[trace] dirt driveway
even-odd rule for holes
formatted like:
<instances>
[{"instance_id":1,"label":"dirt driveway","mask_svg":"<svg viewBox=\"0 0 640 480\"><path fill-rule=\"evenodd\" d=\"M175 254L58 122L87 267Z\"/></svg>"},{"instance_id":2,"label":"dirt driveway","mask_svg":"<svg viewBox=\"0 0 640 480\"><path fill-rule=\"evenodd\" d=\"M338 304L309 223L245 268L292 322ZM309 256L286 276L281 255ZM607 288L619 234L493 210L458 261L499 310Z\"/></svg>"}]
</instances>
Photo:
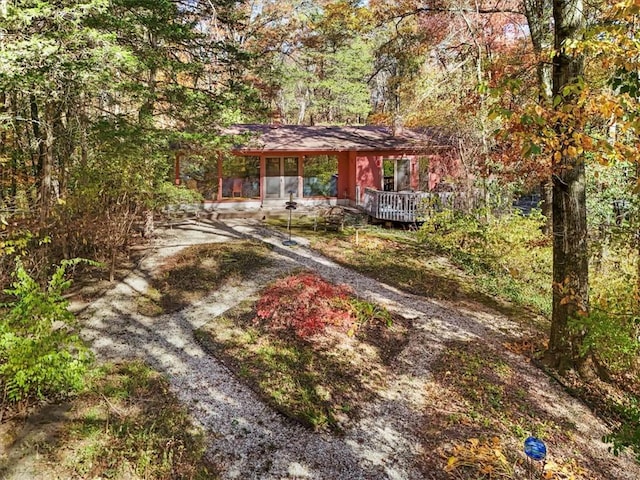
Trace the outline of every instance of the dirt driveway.
<instances>
[{"instance_id":1,"label":"dirt driveway","mask_svg":"<svg viewBox=\"0 0 640 480\"><path fill-rule=\"evenodd\" d=\"M236 220L225 223L189 222L161 231L136 270L105 295L88 306L82 314L85 335L99 357L105 359L141 358L168 375L175 391L196 419L212 435L208 455L222 470L224 479L398 479L451 478L441 471L426 473L416 465L425 454L420 435L425 421L424 408L428 387L433 380L430 365L448 342L474 339L495 345L501 344L506 330L518 330L506 317L444 301L434 301L402 292L338 265L307 248L301 238L297 247L283 247L281 235L254 222ZM407 346L397 359L393 376L374 402L366 406L361 419L341 436L312 432L292 422L267 406L220 362L204 352L194 338L193 331L238 303L281 274L301 267L317 272L330 281L347 284L367 299L379 303L413 321L414 330ZM272 244L276 265L246 280L225 286L201 301L177 313L151 318L138 314L135 307L136 298L145 294L151 275L164 259L193 244L231 241L242 238L253 238ZM610 479L640 479L640 468L628 460L612 458L601 441L605 428L582 404L565 394L538 370L525 362L521 362L529 393L527 401L553 410L554 414L572 421L579 417L584 452L610 472Z\"/></svg>"}]
</instances>

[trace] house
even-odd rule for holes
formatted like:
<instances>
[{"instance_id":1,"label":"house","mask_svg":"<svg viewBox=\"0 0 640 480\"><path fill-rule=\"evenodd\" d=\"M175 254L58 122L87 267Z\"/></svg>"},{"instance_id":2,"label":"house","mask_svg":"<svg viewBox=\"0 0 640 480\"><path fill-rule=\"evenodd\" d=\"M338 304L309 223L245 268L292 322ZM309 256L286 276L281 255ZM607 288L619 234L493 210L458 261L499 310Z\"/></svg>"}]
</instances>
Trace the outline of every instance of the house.
<instances>
[{"instance_id":1,"label":"house","mask_svg":"<svg viewBox=\"0 0 640 480\"><path fill-rule=\"evenodd\" d=\"M176 161L175 182L197 189L204 195L206 209L279 207L291 197L301 205L334 204L369 208L384 195L393 192L404 195L433 191L445 178L458 175L460 165L453 139L434 129L393 131L383 126L307 126L242 124L225 129L222 133L236 139L230 154L220 154L213 168L206 170L200 168L190 169L190 160L187 153L178 154Z\"/></svg>"}]
</instances>

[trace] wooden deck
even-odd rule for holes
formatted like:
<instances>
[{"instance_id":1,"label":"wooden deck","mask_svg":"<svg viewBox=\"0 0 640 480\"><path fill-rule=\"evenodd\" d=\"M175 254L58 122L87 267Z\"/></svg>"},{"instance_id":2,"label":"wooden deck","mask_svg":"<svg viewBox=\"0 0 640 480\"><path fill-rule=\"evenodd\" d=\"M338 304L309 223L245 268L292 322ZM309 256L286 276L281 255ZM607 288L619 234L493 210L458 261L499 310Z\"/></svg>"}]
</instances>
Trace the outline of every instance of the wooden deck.
<instances>
[{"instance_id":1,"label":"wooden deck","mask_svg":"<svg viewBox=\"0 0 640 480\"><path fill-rule=\"evenodd\" d=\"M423 221L428 215L430 211L437 210L438 206L447 205L450 200L451 193L445 192L393 192L383 191L367 188L364 194L364 201L362 208L366 213L376 220L404 223L415 223Z\"/></svg>"}]
</instances>

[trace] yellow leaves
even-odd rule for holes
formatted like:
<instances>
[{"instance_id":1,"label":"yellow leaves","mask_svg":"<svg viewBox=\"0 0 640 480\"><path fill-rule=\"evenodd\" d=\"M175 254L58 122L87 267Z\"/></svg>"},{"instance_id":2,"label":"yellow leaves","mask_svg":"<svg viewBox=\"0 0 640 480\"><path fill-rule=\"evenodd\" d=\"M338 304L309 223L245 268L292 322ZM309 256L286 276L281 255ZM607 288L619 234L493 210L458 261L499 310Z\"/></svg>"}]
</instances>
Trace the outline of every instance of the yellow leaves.
<instances>
[{"instance_id":1,"label":"yellow leaves","mask_svg":"<svg viewBox=\"0 0 640 480\"><path fill-rule=\"evenodd\" d=\"M572 297L570 296L564 296L560 301L560 305L564 305L568 304L572 301Z\"/></svg>"},{"instance_id":2,"label":"yellow leaves","mask_svg":"<svg viewBox=\"0 0 640 480\"><path fill-rule=\"evenodd\" d=\"M624 115L624 111L621 107L618 101L611 99L607 99L605 100L599 99L600 101L596 103L595 101L593 104L593 109L599 113L603 118L608 119L621 119Z\"/></svg>"},{"instance_id":3,"label":"yellow leaves","mask_svg":"<svg viewBox=\"0 0 640 480\"><path fill-rule=\"evenodd\" d=\"M543 479L548 480L575 480L583 477L586 473L585 469L581 467L573 460L563 464L549 459L545 464L542 476Z\"/></svg>"},{"instance_id":4,"label":"yellow leaves","mask_svg":"<svg viewBox=\"0 0 640 480\"><path fill-rule=\"evenodd\" d=\"M448 457L444 471L449 472L463 468L469 468L485 475L500 477L509 476L513 473L511 464L503 453L500 438L494 437L488 440L475 438L470 438L464 443L454 445L452 455Z\"/></svg>"},{"instance_id":5,"label":"yellow leaves","mask_svg":"<svg viewBox=\"0 0 640 480\"><path fill-rule=\"evenodd\" d=\"M556 162L560 162L562 159L562 153L559 151L555 151L553 155L553 160Z\"/></svg>"}]
</instances>

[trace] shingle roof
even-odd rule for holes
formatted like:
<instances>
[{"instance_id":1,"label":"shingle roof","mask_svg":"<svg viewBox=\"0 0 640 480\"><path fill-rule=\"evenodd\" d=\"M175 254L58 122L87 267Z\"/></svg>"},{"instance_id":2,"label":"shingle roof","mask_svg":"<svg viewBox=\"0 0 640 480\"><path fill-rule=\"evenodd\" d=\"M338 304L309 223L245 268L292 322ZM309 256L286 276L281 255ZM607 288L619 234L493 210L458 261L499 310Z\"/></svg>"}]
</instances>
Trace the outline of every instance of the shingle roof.
<instances>
[{"instance_id":1,"label":"shingle roof","mask_svg":"<svg viewBox=\"0 0 640 480\"><path fill-rule=\"evenodd\" d=\"M236 144L235 148L239 150L288 151L376 151L380 150L421 151L441 147L449 147L453 145L453 138L435 129L423 129L417 130L403 129L394 136L390 128L382 126L307 126L285 125L241 124L224 129L222 133L226 135L247 135L246 139Z\"/></svg>"}]
</instances>

